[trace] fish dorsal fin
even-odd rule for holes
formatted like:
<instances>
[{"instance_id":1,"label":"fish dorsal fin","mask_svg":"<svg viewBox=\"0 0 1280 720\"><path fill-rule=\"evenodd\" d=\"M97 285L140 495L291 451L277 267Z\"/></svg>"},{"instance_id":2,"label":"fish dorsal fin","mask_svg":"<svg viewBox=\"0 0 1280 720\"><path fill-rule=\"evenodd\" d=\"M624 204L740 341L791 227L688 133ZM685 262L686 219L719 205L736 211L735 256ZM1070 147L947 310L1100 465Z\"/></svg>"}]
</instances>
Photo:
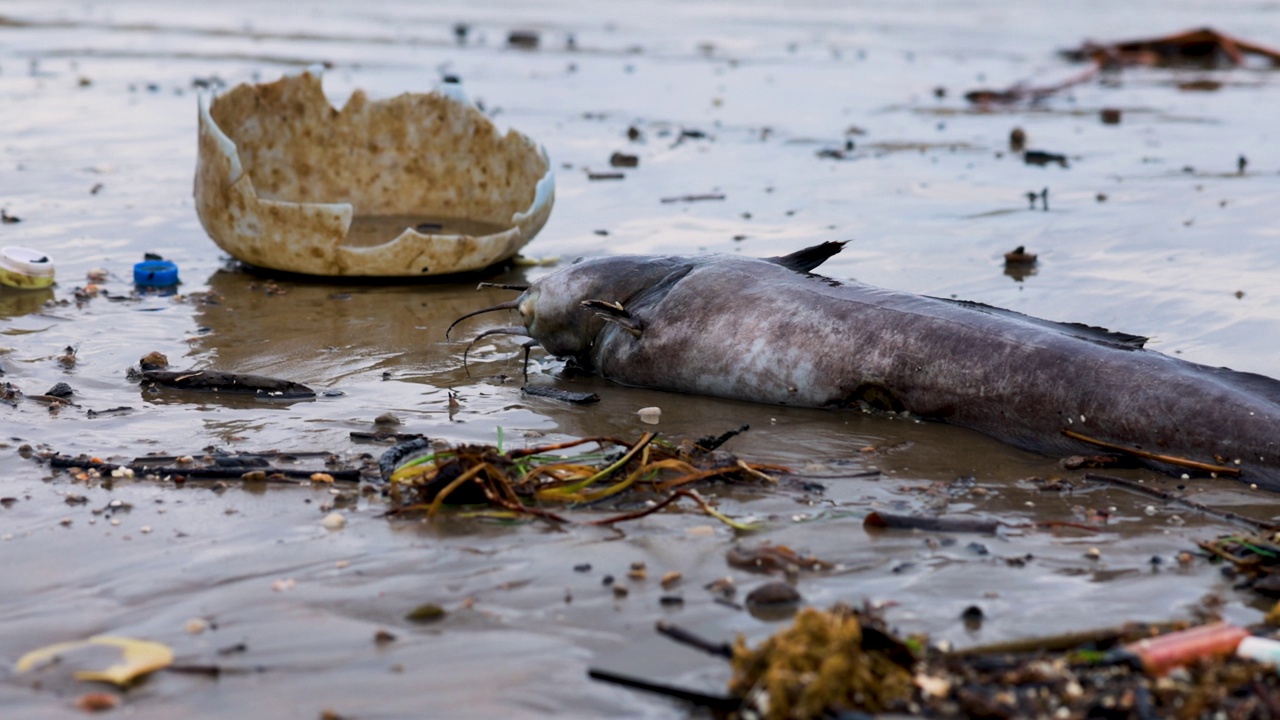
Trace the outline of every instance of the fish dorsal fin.
<instances>
[{"instance_id":1,"label":"fish dorsal fin","mask_svg":"<svg viewBox=\"0 0 1280 720\"><path fill-rule=\"evenodd\" d=\"M841 251L849 241L828 241L817 245L805 248L787 255L767 258L767 260L797 272L807 273L817 268L827 260Z\"/></svg>"},{"instance_id":2,"label":"fish dorsal fin","mask_svg":"<svg viewBox=\"0 0 1280 720\"><path fill-rule=\"evenodd\" d=\"M971 301L942 298L936 298L945 302L990 314L1011 317L1069 334L1085 340L1122 349L1136 350L1143 349L1149 338L1143 336L1114 331L1103 328L1080 323L1052 321L1026 315L1018 312Z\"/></svg>"}]
</instances>

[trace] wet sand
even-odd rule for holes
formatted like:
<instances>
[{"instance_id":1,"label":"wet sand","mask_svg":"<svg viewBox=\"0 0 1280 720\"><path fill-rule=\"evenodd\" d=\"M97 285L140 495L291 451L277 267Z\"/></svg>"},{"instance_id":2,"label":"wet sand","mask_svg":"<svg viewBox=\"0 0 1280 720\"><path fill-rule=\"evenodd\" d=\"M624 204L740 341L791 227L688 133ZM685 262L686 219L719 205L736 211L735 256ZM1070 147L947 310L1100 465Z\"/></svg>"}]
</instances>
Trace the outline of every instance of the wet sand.
<instances>
[{"instance_id":1,"label":"wet sand","mask_svg":"<svg viewBox=\"0 0 1280 720\"><path fill-rule=\"evenodd\" d=\"M823 269L828 275L1152 336L1157 350L1202 363L1280 376L1280 264L1271 209L1280 177L1272 117L1278 75L1269 70L1128 69L1113 83L1088 83L1032 108L975 111L962 94L1027 79L1050 84L1080 71L1054 54L1083 40L1152 35L1208 24L1271 45L1280 44L1280 16L1261 3L1089 3L1065 13L1035 14L994 1L919 10L897 5L659 3L642 12L623 4L437 7L382 0L359 4L218 4L9 2L0 9L0 206L21 222L0 225L0 244L36 247L56 258L59 284L51 293L0 292L1 378L33 396L66 381L78 406L54 410L31 399L0 407L0 554L7 571L0 593L0 716L68 718L84 685L53 674L36 685L11 667L25 650L95 634L131 635L171 644L181 663L223 666L221 678L160 672L123 696L132 717L419 717L685 717L683 705L587 680L586 667L600 665L718 690L728 669L653 636L659 618L718 636L764 637L780 625L715 602L705 584L732 575L742 595L768 579L727 566L724 554L737 543L782 543L842 565L796 582L807 604L883 602L894 625L963 646L1145 620L1184 618L1218 597L1229 620L1256 622L1265 606L1199 559L1182 566L1174 557L1230 525L1110 487L965 430L895 418L760 406L621 388L591 378L559 379L559 362L535 353L530 382L599 393L601 403L580 408L520 395L520 348L501 338L480 343L462 369L463 337L509 320L489 315L446 342L443 329L458 315L509 298L503 290L474 291L477 280L523 283L551 270L536 266L413 285L269 281L229 265L200 227L191 198L198 85L264 80L326 62L325 89L338 104L357 86L377 97L430 89L443 72L455 73L495 119L544 143L557 171L556 210L525 254L537 260L625 252L721 252L770 256L826 240L854 240ZM407 431L455 442L534 444L601 434L634 436L646 429L635 410L661 406L660 432L676 440L752 425L727 448L751 460L789 464L825 490L708 488L727 514L764 520L767 529L743 537L692 510L662 513L612 530L443 518L430 522L387 521L384 502L346 488L222 486L122 478L84 484L24 456L19 448L116 458L222 450L332 451L350 460L385 448L350 439L390 411ZM142 391L124 373L150 350L177 366L282 376L322 391L316 401L278 404ZM1025 529L996 537L864 531L861 518L874 509L1036 522L1111 513L1106 531ZM1121 474L1263 519L1280 514L1277 498L1228 481L1188 481L1131 470ZM144 251L175 260L184 280L176 296L75 298L89 269L108 269L107 293L125 297ZM1026 130L1031 148L1068 155L1070 168L1026 166L1007 146L1015 125ZM1003 255L1020 244L1040 256L1035 273L1017 280L1004 274ZM619 150L640 157L622 180L590 181ZM443 605L446 618L418 626L403 616L423 602ZM506 47L511 29L539 31L537 51ZM1073 493L1042 493L1031 478L1068 478ZM1208 78L1224 83L1217 92L1180 92L1176 83ZM1025 193L1048 187L1050 210L1029 209ZM988 620L968 629L959 614L976 603ZM344 529L325 530L320 519L335 509L347 515ZM649 580L626 580L631 562L646 562ZM684 575L673 592L656 582L669 569ZM607 574L630 587L624 599L602 583ZM1102 124L1101 108L1121 108L1120 125ZM706 194L724 199L662 203L663 198ZM470 23L467 44L456 44L453 23ZM211 629L186 632L197 617Z\"/></svg>"}]
</instances>

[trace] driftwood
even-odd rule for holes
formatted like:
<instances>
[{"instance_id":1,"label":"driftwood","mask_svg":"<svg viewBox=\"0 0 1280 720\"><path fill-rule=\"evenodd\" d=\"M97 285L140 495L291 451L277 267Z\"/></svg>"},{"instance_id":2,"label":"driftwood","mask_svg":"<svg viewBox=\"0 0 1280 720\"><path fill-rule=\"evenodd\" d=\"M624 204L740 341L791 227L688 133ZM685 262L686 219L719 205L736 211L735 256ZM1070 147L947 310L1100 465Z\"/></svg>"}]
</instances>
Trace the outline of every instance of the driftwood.
<instances>
[{"instance_id":1,"label":"driftwood","mask_svg":"<svg viewBox=\"0 0 1280 720\"><path fill-rule=\"evenodd\" d=\"M175 389L196 391L250 394L263 398L280 399L303 399L316 397L315 391L304 385L290 381L262 376L209 370L183 371L146 370L140 374L142 382Z\"/></svg>"},{"instance_id":2,"label":"driftwood","mask_svg":"<svg viewBox=\"0 0 1280 720\"><path fill-rule=\"evenodd\" d=\"M1274 66L1280 66L1280 51L1207 28L1201 28L1164 36L1109 43L1086 42L1076 48L1062 51L1062 55L1071 61L1091 63L1091 67L1058 83L1040 86L1020 82L1006 89L979 89L968 92L965 96L970 103L984 106L1036 102L1067 89L1091 81L1103 71L1111 71L1130 66L1169 67L1174 66L1211 68L1242 66L1250 55L1266 59Z\"/></svg>"}]
</instances>

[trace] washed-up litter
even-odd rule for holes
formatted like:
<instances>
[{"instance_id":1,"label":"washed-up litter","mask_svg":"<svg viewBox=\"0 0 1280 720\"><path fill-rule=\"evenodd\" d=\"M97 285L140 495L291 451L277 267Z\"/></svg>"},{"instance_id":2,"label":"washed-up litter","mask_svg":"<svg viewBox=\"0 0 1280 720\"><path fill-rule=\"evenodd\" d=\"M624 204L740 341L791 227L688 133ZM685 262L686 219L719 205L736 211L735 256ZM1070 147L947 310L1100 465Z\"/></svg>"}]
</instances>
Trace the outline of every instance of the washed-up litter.
<instances>
[{"instance_id":1,"label":"washed-up litter","mask_svg":"<svg viewBox=\"0 0 1280 720\"><path fill-rule=\"evenodd\" d=\"M1079 62L1091 62L1103 66L1124 66L1131 65L1165 67L1198 67L1209 68L1244 65L1251 55L1266 60L1271 65L1280 65L1280 51L1257 43L1223 33L1207 27L1162 36L1107 43L1088 41L1075 48L1061 52L1068 59Z\"/></svg>"},{"instance_id":2,"label":"washed-up litter","mask_svg":"<svg viewBox=\"0 0 1280 720\"><path fill-rule=\"evenodd\" d=\"M1038 86L1024 81L1005 89L979 89L968 92L965 97L969 102L979 105L1002 105L1040 101L1069 88L1092 81L1104 71L1113 71L1132 66L1212 69L1246 65L1250 57L1260 58L1272 67L1280 65L1280 50L1222 33L1211 28L1202 28L1156 37L1107 43L1088 41L1075 48L1062 51L1062 55L1071 61L1091 63L1089 68L1060 82Z\"/></svg>"},{"instance_id":3,"label":"washed-up litter","mask_svg":"<svg viewBox=\"0 0 1280 720\"><path fill-rule=\"evenodd\" d=\"M1228 563L1239 587L1249 589L1267 597L1280 598L1280 533L1263 534L1251 533L1240 533L1221 536L1211 541L1200 541L1199 546L1217 560Z\"/></svg>"},{"instance_id":4,"label":"washed-up litter","mask_svg":"<svg viewBox=\"0 0 1280 720\"><path fill-rule=\"evenodd\" d=\"M158 455L144 456L121 462L114 462L97 456L52 454L47 458L51 468L67 471L74 479L110 477L123 474L133 477L171 478L175 481L239 479L249 481L296 484L315 480L317 475L323 475L328 482L355 483L367 476L371 479L378 477L375 469L337 467L337 458L329 453L292 453L272 452L250 453L201 453L183 455ZM319 468L293 468L292 463L307 459L324 460L324 466Z\"/></svg>"},{"instance_id":5,"label":"washed-up litter","mask_svg":"<svg viewBox=\"0 0 1280 720\"><path fill-rule=\"evenodd\" d=\"M662 622L657 631L676 641L730 662L733 673L725 694L705 693L596 668L589 670L590 677L681 699L732 718L799 720L810 718L863 717L862 713L895 713L922 718L1187 718L1225 717L1258 720L1277 717L1280 679L1273 666L1253 658L1271 658L1280 644L1268 636L1270 628L1249 629L1217 621L1199 625L1134 623L1121 627L1015 641L951 652L919 636L901 637L873 608L838 605L826 611L808 607L797 613L791 625L753 646L740 635L731 646Z\"/></svg>"},{"instance_id":6,"label":"washed-up litter","mask_svg":"<svg viewBox=\"0 0 1280 720\"><path fill-rule=\"evenodd\" d=\"M119 649L119 660L104 667L89 667L75 671L74 676L76 680L109 682L119 686L126 686L142 676L172 665L174 658L172 650L167 646L157 642L117 636L99 635L86 640L58 643L32 651L21 657L15 667L16 672L20 674L36 671L43 667L63 663L65 658L76 652L95 647L110 647Z\"/></svg>"}]
</instances>

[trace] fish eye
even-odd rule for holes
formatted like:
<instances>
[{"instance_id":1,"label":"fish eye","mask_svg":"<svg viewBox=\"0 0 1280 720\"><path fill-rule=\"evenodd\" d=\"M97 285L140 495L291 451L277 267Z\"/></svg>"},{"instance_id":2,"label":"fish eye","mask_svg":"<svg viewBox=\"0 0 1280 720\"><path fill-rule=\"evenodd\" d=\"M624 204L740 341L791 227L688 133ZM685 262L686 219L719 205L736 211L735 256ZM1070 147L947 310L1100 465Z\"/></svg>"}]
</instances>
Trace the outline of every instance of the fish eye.
<instances>
[{"instance_id":1,"label":"fish eye","mask_svg":"<svg viewBox=\"0 0 1280 720\"><path fill-rule=\"evenodd\" d=\"M538 290L531 289L524 294L517 306L518 311L526 322L531 322L535 317L535 308L540 294Z\"/></svg>"}]
</instances>

